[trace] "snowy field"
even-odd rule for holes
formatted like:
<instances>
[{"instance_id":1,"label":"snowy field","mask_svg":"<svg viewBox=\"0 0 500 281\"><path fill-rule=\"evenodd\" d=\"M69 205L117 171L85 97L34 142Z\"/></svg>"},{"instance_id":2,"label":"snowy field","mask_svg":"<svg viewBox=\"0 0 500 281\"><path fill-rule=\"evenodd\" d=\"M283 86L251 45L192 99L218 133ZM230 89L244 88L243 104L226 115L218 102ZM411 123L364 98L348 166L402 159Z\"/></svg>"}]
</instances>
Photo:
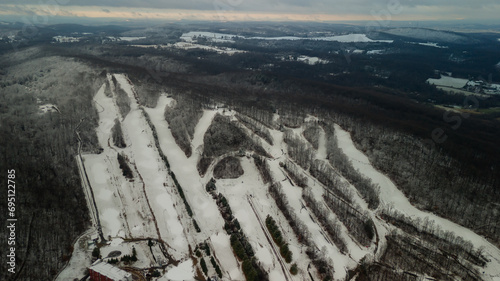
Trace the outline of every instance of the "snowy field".
<instances>
[{"instance_id":1,"label":"snowy field","mask_svg":"<svg viewBox=\"0 0 500 281\"><path fill-rule=\"evenodd\" d=\"M455 88L463 88L466 84L468 81L468 79L456 78L441 75L441 78L439 79L430 78L426 80L428 83L433 85L450 87Z\"/></svg>"}]
</instances>

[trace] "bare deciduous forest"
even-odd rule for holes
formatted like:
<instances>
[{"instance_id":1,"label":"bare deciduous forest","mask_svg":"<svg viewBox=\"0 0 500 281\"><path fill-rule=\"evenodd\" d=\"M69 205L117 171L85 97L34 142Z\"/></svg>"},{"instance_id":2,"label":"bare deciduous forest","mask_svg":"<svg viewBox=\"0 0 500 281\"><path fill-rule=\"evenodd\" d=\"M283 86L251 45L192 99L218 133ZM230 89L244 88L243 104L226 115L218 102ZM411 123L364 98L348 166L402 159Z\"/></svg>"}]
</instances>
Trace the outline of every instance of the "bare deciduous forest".
<instances>
[{"instance_id":1,"label":"bare deciduous forest","mask_svg":"<svg viewBox=\"0 0 500 281\"><path fill-rule=\"evenodd\" d=\"M324 42L294 41L286 43L236 40L219 45L246 51L234 55L220 54L199 49L145 48L130 46L125 42L105 44L100 36L92 40L65 44L44 44L42 38L19 50L0 49L0 170L16 169L17 256L17 274L13 277L2 274L2 280L52 280L70 258L75 239L91 225L75 157L80 153L100 153L96 132L101 106L92 100L101 85L106 95L114 98L122 120L130 113L132 101L113 75L110 83L106 75L110 73L125 73L133 83L136 99L142 107L155 108L162 93L176 100L161 110L176 143L188 158L199 153L198 172L202 177L212 170L215 179L235 179L245 174L241 161L251 161L255 166L270 197L286 220L282 222L304 249L321 280L332 280L335 273L326 250L317 247L311 232L288 201L287 193L269 167L276 159L264 149L281 141L281 132L286 148L280 152L288 158L279 164L280 179L296 187L304 209L341 253L350 255L348 245L353 242L364 248L374 247L378 257L365 257L348 273L347 280L418 280L424 275L439 280L482 280L480 271L489 261L480 248L453 232L444 231L431 220L410 217L382 203L379 186L357 169L339 145L336 124L349 133L357 149L366 154L374 168L388 176L416 208L436 214L480 234L496 246L500 246L500 161L500 124L494 108L500 103L496 95L481 101L477 109L466 108L466 113L450 113L443 106L455 106L467 98L462 95L449 95L425 83L427 77L435 77L433 63L463 75L487 69L484 56L478 56L476 47L456 47L427 53L397 40L392 47L398 51L381 57L354 56L348 64L343 53L330 53L331 46ZM248 240L226 199L212 179L206 190L212 193L230 239L231 246L247 280L266 280L270 278L255 257L255 247ZM142 109L153 135L156 148L197 231L201 233L182 187L175 176L161 147L157 132L147 112ZM205 111L221 107L203 136L203 146L192 147L196 127ZM304 52L328 58L330 63L313 65L279 59L275 55ZM443 61L444 55L463 48L477 58L476 64ZM118 117L111 129L113 145L121 149L129 145ZM120 152L116 157L124 176L133 180L132 160ZM379 248L380 237L374 224L380 218L388 226L385 247ZM180 32L157 38L160 44L176 41ZM434 129L441 129L446 138L443 142L432 141ZM324 196L316 196L310 187L324 185ZM500 58L494 49L483 47L487 55ZM326 157L318 157L321 142L326 148ZM399 67L395 61L401 61L414 68ZM1 236L0 245L6 245L6 236ZM214 271L218 266L213 257L211 261ZM0 200L6 202L6 193L1 193ZM461 120L458 126L448 120Z\"/></svg>"}]
</instances>

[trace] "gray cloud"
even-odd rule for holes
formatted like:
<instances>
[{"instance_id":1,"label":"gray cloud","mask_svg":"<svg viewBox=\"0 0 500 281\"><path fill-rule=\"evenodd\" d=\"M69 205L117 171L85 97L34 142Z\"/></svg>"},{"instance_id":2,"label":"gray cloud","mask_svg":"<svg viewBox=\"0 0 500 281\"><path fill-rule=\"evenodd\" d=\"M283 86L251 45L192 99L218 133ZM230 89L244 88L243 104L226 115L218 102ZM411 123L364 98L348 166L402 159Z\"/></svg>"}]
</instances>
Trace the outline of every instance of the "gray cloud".
<instances>
[{"instance_id":1,"label":"gray cloud","mask_svg":"<svg viewBox=\"0 0 500 281\"><path fill-rule=\"evenodd\" d=\"M20 5L25 4L38 5L42 4L53 5L57 3L73 6L93 6L102 7L102 11L113 13L114 9L129 8L162 9L178 9L212 11L259 12L308 14L355 15L370 17L389 12L392 16L407 17L418 15L422 17L458 17L462 16L468 18L474 17L479 19L487 17L495 19L500 12L500 3L496 0L483 0L479 1L461 0L342 0L181 0L122 0L118 1L114 0L2 0L2 4Z\"/></svg>"}]
</instances>

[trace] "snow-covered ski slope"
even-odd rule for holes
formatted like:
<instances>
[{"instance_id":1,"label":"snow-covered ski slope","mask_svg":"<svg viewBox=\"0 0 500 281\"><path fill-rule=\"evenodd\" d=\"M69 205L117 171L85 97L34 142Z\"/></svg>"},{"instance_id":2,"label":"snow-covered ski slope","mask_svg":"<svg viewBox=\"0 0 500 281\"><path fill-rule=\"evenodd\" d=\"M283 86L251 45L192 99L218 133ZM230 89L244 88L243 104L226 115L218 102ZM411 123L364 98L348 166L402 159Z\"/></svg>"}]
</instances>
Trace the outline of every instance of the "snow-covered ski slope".
<instances>
[{"instance_id":1,"label":"snow-covered ski slope","mask_svg":"<svg viewBox=\"0 0 500 281\"><path fill-rule=\"evenodd\" d=\"M116 81L129 97L131 111L122 119L116 104L116 95L107 98L102 87L93 99L99 114L98 138L103 151L99 154L83 154L84 163L94 195L105 239L144 239L153 238L164 243L169 256L181 263L176 267L169 265L160 280L184 280L200 271L200 265L192 262L192 251L199 243L206 242L210 247L223 273L223 280L245 280L241 261L236 257L230 244L230 237L224 229L224 221L214 199L204 188L213 175L214 162L204 176L198 175L197 164L203 150L203 138L216 114L228 115L245 132L253 138L260 138L234 118L235 110L205 110L196 127L192 141L193 154L188 158L176 143L164 114L165 108L176 102L162 93L155 108L143 108L137 101L133 86L125 75L114 74ZM355 270L364 256L369 261L380 258L384 251L385 237L394 227L379 217L381 210L389 206L413 218L433 220L445 231L450 231L472 242L474 249L484 248L484 255L489 261L484 268L478 268L484 280L500 280L500 251L481 236L448 220L415 208L389 178L374 168L367 157L355 147L348 132L335 124L335 135L338 145L361 174L380 186L380 206L374 210L370 210L360 194L341 174L339 178L353 194L353 202L373 220L376 234L369 246L362 246L345 224L340 223L341 231L340 238L349 249L345 252L338 248L303 197L304 189L293 183L280 163L292 160L287 153L289 147L284 141L284 133L275 127L267 127L274 141L272 146L261 138L261 145L271 157L266 159L272 178L272 183L280 183L296 221L306 226L316 253L328 262L335 280L345 280L348 270ZM217 191L225 196L234 215L255 252L255 256L261 266L269 275L269 280L302 280L319 279L319 275L310 258L306 253L307 248L296 234L268 190L269 183L265 184L252 157L239 157L244 174L236 179L220 179L216 181ZM284 262L263 223L268 214L275 219L293 255L292 263ZM299 167L300 173L307 178L307 188L318 203L332 212L328 214L329 220L340 222L338 215L327 206L324 196L329 190L307 171ZM188 215L167 168L160 156L153 135L153 129L157 132L158 144L170 163L170 169L178 181L193 212L192 218ZM127 146L122 149L113 145L111 130L116 118L120 121ZM319 135L319 145L314 155L315 161L322 161L328 166L325 131L321 128ZM117 153L123 153L135 176L131 180L123 176L117 158ZM302 142L308 143L302 135L305 125L292 131ZM292 264L297 263L298 275L292 275L289 270ZM201 232L194 231L192 219L197 221ZM152 129L143 114L143 109L150 118ZM317 122L317 118L309 116L306 122ZM215 275L215 270L209 265L209 276Z\"/></svg>"}]
</instances>

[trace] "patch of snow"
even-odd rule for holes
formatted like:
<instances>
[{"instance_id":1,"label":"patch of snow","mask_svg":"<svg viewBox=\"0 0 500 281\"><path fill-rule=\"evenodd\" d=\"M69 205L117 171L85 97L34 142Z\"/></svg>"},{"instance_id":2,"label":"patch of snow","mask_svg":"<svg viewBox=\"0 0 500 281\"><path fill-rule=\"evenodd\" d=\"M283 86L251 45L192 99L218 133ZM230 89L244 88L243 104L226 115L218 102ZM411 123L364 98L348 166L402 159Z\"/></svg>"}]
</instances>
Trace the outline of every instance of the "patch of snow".
<instances>
[{"instance_id":1,"label":"patch of snow","mask_svg":"<svg viewBox=\"0 0 500 281\"><path fill-rule=\"evenodd\" d=\"M159 281L171 281L169 280L175 281L190 280L194 280L194 271L193 262L191 259L187 259L187 260L179 264L178 266L171 269L167 271L167 272L164 276L157 279Z\"/></svg>"},{"instance_id":2,"label":"patch of snow","mask_svg":"<svg viewBox=\"0 0 500 281\"><path fill-rule=\"evenodd\" d=\"M332 41L345 43L362 42L366 43L371 42L392 43L394 40L374 40L369 38L364 34L349 34L345 35L328 36L322 37L298 37L294 36L272 37L249 37L244 39L274 40L305 40L326 41Z\"/></svg>"},{"instance_id":3,"label":"patch of snow","mask_svg":"<svg viewBox=\"0 0 500 281\"><path fill-rule=\"evenodd\" d=\"M41 114L47 113L50 112L58 112L58 108L55 105L51 104L46 104L42 105L39 105L39 109Z\"/></svg>"},{"instance_id":4,"label":"patch of snow","mask_svg":"<svg viewBox=\"0 0 500 281\"><path fill-rule=\"evenodd\" d=\"M383 54L384 52L384 50L369 50L371 51L367 51L367 55L376 55Z\"/></svg>"},{"instance_id":5,"label":"patch of snow","mask_svg":"<svg viewBox=\"0 0 500 281\"><path fill-rule=\"evenodd\" d=\"M297 61L305 63L310 65L323 64L329 63L329 61L327 60L321 59L317 57L311 57L303 55L302 55L297 58Z\"/></svg>"},{"instance_id":6,"label":"patch of snow","mask_svg":"<svg viewBox=\"0 0 500 281\"><path fill-rule=\"evenodd\" d=\"M189 49L200 49L217 52L217 53L222 54L222 53L231 55L233 54L240 53L244 53L247 51L238 50L233 48L225 47L209 46L205 45L186 42L176 42L178 43L166 45L169 47L173 47L186 50Z\"/></svg>"},{"instance_id":7,"label":"patch of snow","mask_svg":"<svg viewBox=\"0 0 500 281\"><path fill-rule=\"evenodd\" d=\"M194 42L199 36L213 42L234 42L234 38L250 39L265 40L306 40L329 41L333 41L346 43L359 42L373 42L392 43L394 40L374 40L367 37L366 34L352 34L331 36L317 37L303 37L291 36L269 37L247 37L230 34L214 33L210 32L190 31L192 32L185 33L179 38L186 42Z\"/></svg>"},{"instance_id":8,"label":"patch of snow","mask_svg":"<svg viewBox=\"0 0 500 281\"><path fill-rule=\"evenodd\" d=\"M60 36L54 36L53 39L59 43L77 42L81 41L79 40L81 39L76 37Z\"/></svg>"},{"instance_id":9,"label":"patch of snow","mask_svg":"<svg viewBox=\"0 0 500 281\"><path fill-rule=\"evenodd\" d=\"M323 129L323 128L320 127L320 132L318 144L318 148L316 156L317 159L325 160L327 158L326 139L326 135Z\"/></svg>"},{"instance_id":10,"label":"patch of snow","mask_svg":"<svg viewBox=\"0 0 500 281\"><path fill-rule=\"evenodd\" d=\"M147 38L145 37L118 37L119 40L126 41L130 41L128 42L133 41Z\"/></svg>"},{"instance_id":11,"label":"patch of snow","mask_svg":"<svg viewBox=\"0 0 500 281\"><path fill-rule=\"evenodd\" d=\"M457 88L463 88L469 80L468 79L456 78L441 75L441 79L435 79L431 78L427 79L428 83L433 85L450 87Z\"/></svg>"},{"instance_id":12,"label":"patch of snow","mask_svg":"<svg viewBox=\"0 0 500 281\"><path fill-rule=\"evenodd\" d=\"M227 271L231 280L243 280L244 278L243 274L239 269L239 264L236 260L232 251L230 243L230 236L225 233L221 231L222 232L215 233L210 236L210 240L216 254L217 254L217 258L220 262L223 269Z\"/></svg>"},{"instance_id":13,"label":"patch of snow","mask_svg":"<svg viewBox=\"0 0 500 281\"><path fill-rule=\"evenodd\" d=\"M91 266L92 263L91 258L91 253L95 245L89 245L88 242L91 241L91 236L97 233L93 227L83 233L76 241L73 246L73 250L71 258L63 270L59 273L55 279L55 281L64 281L69 280L80 279L84 277L88 272L87 268Z\"/></svg>"},{"instance_id":14,"label":"patch of snow","mask_svg":"<svg viewBox=\"0 0 500 281\"><path fill-rule=\"evenodd\" d=\"M439 46L438 43L427 42L425 43L418 43L419 45L428 46L439 48L448 48L448 46Z\"/></svg>"},{"instance_id":15,"label":"patch of snow","mask_svg":"<svg viewBox=\"0 0 500 281\"><path fill-rule=\"evenodd\" d=\"M449 47L447 46L440 46L439 43L429 42L424 43L422 42L406 42L410 44L415 44L419 45L432 47L446 49Z\"/></svg>"},{"instance_id":16,"label":"patch of snow","mask_svg":"<svg viewBox=\"0 0 500 281\"><path fill-rule=\"evenodd\" d=\"M147 48L160 48L164 45L128 45L132 47Z\"/></svg>"},{"instance_id":17,"label":"patch of snow","mask_svg":"<svg viewBox=\"0 0 500 281\"><path fill-rule=\"evenodd\" d=\"M181 35L180 39L183 40L187 42L195 42L198 37L201 37L213 42L227 42L232 43L234 42L233 38L238 38L242 36L236 36L238 35L220 33L208 32L195 31L191 31Z\"/></svg>"}]
</instances>

